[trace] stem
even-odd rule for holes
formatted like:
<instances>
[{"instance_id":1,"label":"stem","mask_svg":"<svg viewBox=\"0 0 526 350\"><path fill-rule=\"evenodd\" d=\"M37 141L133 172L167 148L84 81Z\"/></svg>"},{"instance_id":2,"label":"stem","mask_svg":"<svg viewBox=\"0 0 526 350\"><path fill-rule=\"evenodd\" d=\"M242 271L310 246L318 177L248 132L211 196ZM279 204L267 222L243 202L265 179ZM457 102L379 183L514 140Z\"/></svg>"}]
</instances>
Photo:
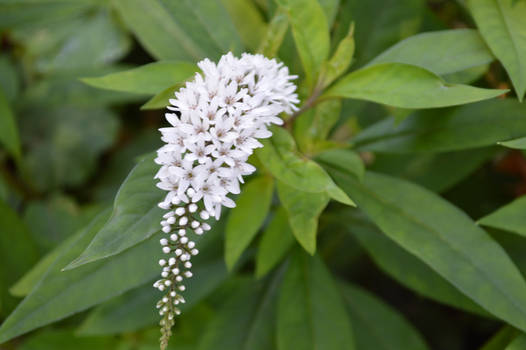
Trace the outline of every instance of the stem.
<instances>
[{"instance_id":1,"label":"stem","mask_svg":"<svg viewBox=\"0 0 526 350\"><path fill-rule=\"evenodd\" d=\"M289 129L293 126L292 125L297 117L299 116L304 112L312 107L318 102L317 99L321 94L323 90L318 84L315 89L314 89L312 93L300 108L299 110L292 114L290 118L286 120L283 127Z\"/></svg>"}]
</instances>

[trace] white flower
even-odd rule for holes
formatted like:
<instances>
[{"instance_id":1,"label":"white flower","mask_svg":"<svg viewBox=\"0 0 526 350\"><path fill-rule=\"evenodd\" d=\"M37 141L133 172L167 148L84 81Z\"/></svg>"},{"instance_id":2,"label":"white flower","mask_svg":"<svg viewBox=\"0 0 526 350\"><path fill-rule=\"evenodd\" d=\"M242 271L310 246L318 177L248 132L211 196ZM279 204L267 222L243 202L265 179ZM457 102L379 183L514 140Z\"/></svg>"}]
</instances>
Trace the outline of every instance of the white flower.
<instances>
[{"instance_id":1,"label":"white flower","mask_svg":"<svg viewBox=\"0 0 526 350\"><path fill-rule=\"evenodd\" d=\"M239 194L243 176L251 174L257 169L246 161L256 148L263 147L258 139L271 137L272 133L267 129L270 124L282 125L283 121L278 115L283 112L290 113L297 109L298 98L295 92L296 86L290 81L297 77L289 75L288 68L274 59L269 59L261 55L243 54L239 59L229 53L221 57L217 65L206 58L197 64L203 74L197 73L192 81L175 93L175 98L169 100L168 110L172 111L164 115L171 126L159 129L166 144L159 149L155 162L161 166L154 178L159 180L156 186L168 193L159 206L168 211L161 222L162 230L170 237L161 239L163 253L173 256L159 261L162 268L162 277L153 286L168 293L156 304L164 318L161 322L163 334L168 334L174 315L181 313L175 305L186 302L179 292L184 290L183 279L192 276L190 258L198 253L194 243L186 235L189 229L199 235L210 229L210 225L204 221L212 216L219 220L222 206L233 208L236 203L227 195Z\"/></svg>"}]
</instances>

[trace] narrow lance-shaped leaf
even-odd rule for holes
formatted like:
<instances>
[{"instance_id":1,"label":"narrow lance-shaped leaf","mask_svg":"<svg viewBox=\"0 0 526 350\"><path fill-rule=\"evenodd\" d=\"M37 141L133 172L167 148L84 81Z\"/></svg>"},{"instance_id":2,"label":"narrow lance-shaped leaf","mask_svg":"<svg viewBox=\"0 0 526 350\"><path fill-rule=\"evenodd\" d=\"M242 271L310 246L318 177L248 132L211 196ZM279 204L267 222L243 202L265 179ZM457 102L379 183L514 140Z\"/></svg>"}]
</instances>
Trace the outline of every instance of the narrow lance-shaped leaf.
<instances>
[{"instance_id":1,"label":"narrow lance-shaped leaf","mask_svg":"<svg viewBox=\"0 0 526 350\"><path fill-rule=\"evenodd\" d=\"M306 85L312 88L317 77L323 61L328 57L330 45L329 29L326 16L322 8L317 0L277 0L278 4L287 12L298 52L301 59L306 77Z\"/></svg>"},{"instance_id":2,"label":"narrow lance-shaped leaf","mask_svg":"<svg viewBox=\"0 0 526 350\"><path fill-rule=\"evenodd\" d=\"M231 211L226 224L225 253L225 259L227 266L231 269L251 242L257 233L268 213L272 198L274 186L273 178L269 176L263 176L252 180L245 185L241 194L236 201L236 207Z\"/></svg>"},{"instance_id":3,"label":"narrow lance-shaped leaf","mask_svg":"<svg viewBox=\"0 0 526 350\"><path fill-rule=\"evenodd\" d=\"M383 63L360 69L345 76L339 80L322 95L320 99L329 98L348 98L371 101L396 107L407 108L432 108L450 106L474 102L492 98L504 94L507 90L484 89L460 84L448 84L435 74L427 70L416 66L398 63Z\"/></svg>"},{"instance_id":4,"label":"narrow lance-shaped leaf","mask_svg":"<svg viewBox=\"0 0 526 350\"><path fill-rule=\"evenodd\" d=\"M522 138L512 139L514 140L502 141L496 143L499 144L499 145L514 149L526 150L526 137L520 137Z\"/></svg>"},{"instance_id":5,"label":"narrow lance-shaped leaf","mask_svg":"<svg viewBox=\"0 0 526 350\"><path fill-rule=\"evenodd\" d=\"M354 35L354 23L351 23L348 34L340 42L336 50L330 59L323 64L320 75L321 87L322 89L328 86L350 67L353 57L355 48Z\"/></svg>"},{"instance_id":6,"label":"narrow lance-shaped leaf","mask_svg":"<svg viewBox=\"0 0 526 350\"><path fill-rule=\"evenodd\" d=\"M329 272L321 260L317 257L311 257L298 249L292 256L285 274L279 297L277 327L277 350L314 350L318 349L329 350L355 350L351 323L341 296Z\"/></svg>"},{"instance_id":7,"label":"narrow lance-shaped leaf","mask_svg":"<svg viewBox=\"0 0 526 350\"><path fill-rule=\"evenodd\" d=\"M444 110L421 111L413 114L397 125L392 118L376 123L358 134L353 140L359 149L389 153L408 153L441 152L475 148L493 145L499 141L519 137L526 134L526 106L513 99L491 100Z\"/></svg>"},{"instance_id":8,"label":"narrow lance-shaped leaf","mask_svg":"<svg viewBox=\"0 0 526 350\"><path fill-rule=\"evenodd\" d=\"M456 29L452 30L447 30L417 34L406 39L389 48L369 62L368 66L383 63L402 63L409 64L421 67L441 76L462 71L477 66L487 64L494 60L494 56L486 45L477 31L472 29Z\"/></svg>"},{"instance_id":9,"label":"narrow lance-shaped leaf","mask_svg":"<svg viewBox=\"0 0 526 350\"><path fill-rule=\"evenodd\" d=\"M188 62L168 61L160 61L135 68L130 70L109 74L101 77L83 78L82 81L92 86L110 90L144 94L156 94L169 87L182 82L193 76L197 69L196 65Z\"/></svg>"},{"instance_id":10,"label":"narrow lance-shaped leaf","mask_svg":"<svg viewBox=\"0 0 526 350\"><path fill-rule=\"evenodd\" d=\"M300 191L282 182L278 182L278 191L279 197L283 205L287 212L291 229L296 239L307 252L314 254L316 250L316 239L318 228L318 220L319 216L329 202L329 196L324 193L312 193Z\"/></svg>"},{"instance_id":11,"label":"narrow lance-shaped leaf","mask_svg":"<svg viewBox=\"0 0 526 350\"><path fill-rule=\"evenodd\" d=\"M526 219L524 213L526 213L526 196L523 196L489 214L477 221L479 224L483 225L516 233L526 237Z\"/></svg>"},{"instance_id":12,"label":"narrow lance-shaped leaf","mask_svg":"<svg viewBox=\"0 0 526 350\"><path fill-rule=\"evenodd\" d=\"M513 0L468 0L469 7L483 38L495 55L502 63L508 73L519 98L522 101L526 88L526 5L524 1L513 2Z\"/></svg>"},{"instance_id":13,"label":"narrow lance-shaped leaf","mask_svg":"<svg viewBox=\"0 0 526 350\"><path fill-rule=\"evenodd\" d=\"M421 335L402 315L374 296L363 289L349 284L342 283L341 288L347 308L350 315L354 331L356 343L356 348L362 350L399 350L403 349L420 350L425 350L429 349Z\"/></svg>"},{"instance_id":14,"label":"narrow lance-shaped leaf","mask_svg":"<svg viewBox=\"0 0 526 350\"><path fill-rule=\"evenodd\" d=\"M459 291L451 284L414 255L405 250L382 232L362 215L358 214L356 210L346 210L342 212L340 220L351 234L355 237L364 248L378 267L404 286L427 298L480 315L489 316L486 312L474 302Z\"/></svg>"},{"instance_id":15,"label":"narrow lance-shaped leaf","mask_svg":"<svg viewBox=\"0 0 526 350\"><path fill-rule=\"evenodd\" d=\"M143 158L131 172L121 186L115 198L113 212L108 221L102 226L88 246L77 258L68 265L65 269L73 269L85 264L117 254L146 239L160 229L159 222L163 211L156 205L162 199L162 193L155 185L154 175L158 167L153 160L156 155L152 154Z\"/></svg>"},{"instance_id":16,"label":"narrow lance-shaped leaf","mask_svg":"<svg viewBox=\"0 0 526 350\"><path fill-rule=\"evenodd\" d=\"M387 176L367 172L362 184L337 169L330 172L339 185L347 192L352 194L361 209L393 240L427 264L461 291L491 313L520 329L526 329L526 283L519 271L502 247L495 242L464 213L437 195L416 185Z\"/></svg>"},{"instance_id":17,"label":"narrow lance-shaped leaf","mask_svg":"<svg viewBox=\"0 0 526 350\"><path fill-rule=\"evenodd\" d=\"M506 350L521 350L526 348L526 334L522 333L513 340L505 349Z\"/></svg>"},{"instance_id":18,"label":"narrow lance-shaped leaf","mask_svg":"<svg viewBox=\"0 0 526 350\"><path fill-rule=\"evenodd\" d=\"M286 211L283 207L279 207L276 211L272 219L263 233L259 243L256 261L256 277L262 277L277 265L294 243L294 237L288 221L288 215Z\"/></svg>"},{"instance_id":19,"label":"narrow lance-shaped leaf","mask_svg":"<svg viewBox=\"0 0 526 350\"><path fill-rule=\"evenodd\" d=\"M288 28L288 18L286 13L282 8L278 8L275 13L268 26L266 33L262 39L260 43L257 51L268 57L272 57L276 56L279 49L283 41Z\"/></svg>"}]
</instances>

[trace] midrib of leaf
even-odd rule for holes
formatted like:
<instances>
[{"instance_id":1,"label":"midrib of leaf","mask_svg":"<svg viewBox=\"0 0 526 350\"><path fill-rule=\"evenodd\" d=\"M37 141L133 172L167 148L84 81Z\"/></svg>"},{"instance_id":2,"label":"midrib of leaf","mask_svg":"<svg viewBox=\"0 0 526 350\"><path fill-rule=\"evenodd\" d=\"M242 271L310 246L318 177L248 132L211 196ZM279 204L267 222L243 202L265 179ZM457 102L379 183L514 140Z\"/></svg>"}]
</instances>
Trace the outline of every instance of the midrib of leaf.
<instances>
[{"instance_id":1,"label":"midrib of leaf","mask_svg":"<svg viewBox=\"0 0 526 350\"><path fill-rule=\"evenodd\" d=\"M509 36L511 42L514 49L513 51L519 71L519 78L520 84L519 88L523 88L523 71L519 55L519 51L516 43L515 42L514 37L501 5L499 0L492 0L496 2L500 18L504 24L504 26ZM519 100L522 100L522 96L519 96ZM517 94L522 93L521 91L517 91Z\"/></svg>"},{"instance_id":2,"label":"midrib of leaf","mask_svg":"<svg viewBox=\"0 0 526 350\"><path fill-rule=\"evenodd\" d=\"M204 54L199 47L193 44L191 40L187 40L187 35L180 29L179 24L175 19L170 13L170 12L160 0L158 3L162 9L170 18L173 26L171 26L164 24L164 19L161 18L160 21L165 29L169 32L174 32L169 29L173 28L175 31L175 35L177 39L186 50L197 60L204 56Z\"/></svg>"},{"instance_id":3,"label":"midrib of leaf","mask_svg":"<svg viewBox=\"0 0 526 350\"><path fill-rule=\"evenodd\" d=\"M202 26L214 43L218 52L223 52L223 49L220 44L215 37L211 32L201 16L200 17L200 13L195 7L190 5L191 6L189 6L191 10L195 15L198 21ZM188 0L186 0L185 3L188 4Z\"/></svg>"},{"instance_id":4,"label":"midrib of leaf","mask_svg":"<svg viewBox=\"0 0 526 350\"><path fill-rule=\"evenodd\" d=\"M397 212L410 221L423 228L435 233L438 238L448 247L459 255L462 259L466 261L478 271L482 276L486 277L497 290L508 300L520 310L524 314L526 314L526 310L523 309L522 305L516 303L512 297L503 288L480 268L470 257L465 255L455 247L435 229L422 222L405 211L401 208L399 208L388 201L380 197L374 192L364 186L363 190L378 201L382 203L394 211ZM448 280L447 276L444 276L432 266L425 262L430 267ZM464 293L478 304L486 308L477 301L471 298L468 294ZM460 286L456 287L463 290ZM455 285L457 284L451 281Z\"/></svg>"}]
</instances>

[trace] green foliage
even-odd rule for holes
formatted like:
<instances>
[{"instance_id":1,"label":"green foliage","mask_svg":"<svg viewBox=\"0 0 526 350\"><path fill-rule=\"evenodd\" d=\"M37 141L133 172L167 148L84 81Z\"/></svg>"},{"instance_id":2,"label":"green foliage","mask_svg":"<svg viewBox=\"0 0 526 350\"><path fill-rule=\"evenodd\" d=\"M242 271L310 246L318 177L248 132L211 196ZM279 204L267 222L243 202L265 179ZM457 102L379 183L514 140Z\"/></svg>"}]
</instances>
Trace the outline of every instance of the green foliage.
<instances>
[{"instance_id":1,"label":"green foliage","mask_svg":"<svg viewBox=\"0 0 526 350\"><path fill-rule=\"evenodd\" d=\"M193 277L185 283L183 314L174 320L173 341L166 349L179 350L350 350L447 349L518 350L526 347L526 231L525 227L526 107L521 102L526 92L526 0L419 1L409 0L0 0L0 348L12 350L83 349L158 350L159 292L151 287L159 273L159 234L163 211L157 205L164 195L156 186L154 152L162 144L157 130L167 125L162 111L177 91L199 71L196 62L206 57L216 62L223 54L260 53L284 63L297 78L299 109L283 117L284 127L271 127L272 134L249 160L259 171L242 186L234 208L223 213L220 222L210 219L212 230L202 237L189 233L200 253L192 262Z\"/></svg>"}]
</instances>

